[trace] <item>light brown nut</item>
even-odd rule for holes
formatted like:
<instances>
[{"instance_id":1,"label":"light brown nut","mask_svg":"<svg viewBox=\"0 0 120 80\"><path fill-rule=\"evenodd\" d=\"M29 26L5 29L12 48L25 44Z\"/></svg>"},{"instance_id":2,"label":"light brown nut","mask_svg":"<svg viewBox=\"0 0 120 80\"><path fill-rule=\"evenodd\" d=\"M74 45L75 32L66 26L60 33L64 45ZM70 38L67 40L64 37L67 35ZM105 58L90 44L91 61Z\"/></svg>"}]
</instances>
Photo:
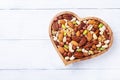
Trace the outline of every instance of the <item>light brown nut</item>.
<instances>
[{"instance_id":1,"label":"light brown nut","mask_svg":"<svg viewBox=\"0 0 120 80\"><path fill-rule=\"evenodd\" d=\"M90 41L92 39L92 35L89 31L87 35L87 40Z\"/></svg>"},{"instance_id":2,"label":"light brown nut","mask_svg":"<svg viewBox=\"0 0 120 80\"><path fill-rule=\"evenodd\" d=\"M73 46L78 46L78 43L75 41L71 41L71 44L75 45Z\"/></svg>"},{"instance_id":3,"label":"light brown nut","mask_svg":"<svg viewBox=\"0 0 120 80\"><path fill-rule=\"evenodd\" d=\"M64 46L64 42L59 42L59 46L63 47Z\"/></svg>"},{"instance_id":4,"label":"light brown nut","mask_svg":"<svg viewBox=\"0 0 120 80\"><path fill-rule=\"evenodd\" d=\"M82 54L86 57L90 55L88 53L84 53Z\"/></svg>"},{"instance_id":5,"label":"light brown nut","mask_svg":"<svg viewBox=\"0 0 120 80\"><path fill-rule=\"evenodd\" d=\"M58 35L58 37L59 41L63 41L63 39L64 35L62 33Z\"/></svg>"},{"instance_id":6,"label":"light brown nut","mask_svg":"<svg viewBox=\"0 0 120 80\"><path fill-rule=\"evenodd\" d=\"M61 54L63 54L65 52L63 47L60 47L59 45L58 49Z\"/></svg>"},{"instance_id":7,"label":"light brown nut","mask_svg":"<svg viewBox=\"0 0 120 80\"><path fill-rule=\"evenodd\" d=\"M82 54L84 53L79 52L75 52L74 55L74 57L80 59L81 57L82 59L84 55Z\"/></svg>"},{"instance_id":8,"label":"light brown nut","mask_svg":"<svg viewBox=\"0 0 120 80\"><path fill-rule=\"evenodd\" d=\"M96 45L92 45L92 48L95 49L96 49Z\"/></svg>"},{"instance_id":9,"label":"light brown nut","mask_svg":"<svg viewBox=\"0 0 120 80\"><path fill-rule=\"evenodd\" d=\"M62 19L58 21L58 23L63 24L67 23L65 21L65 20Z\"/></svg>"},{"instance_id":10,"label":"light brown nut","mask_svg":"<svg viewBox=\"0 0 120 80\"><path fill-rule=\"evenodd\" d=\"M95 43L95 45L99 43L99 41L98 40L94 40L93 43L94 45Z\"/></svg>"},{"instance_id":11,"label":"light brown nut","mask_svg":"<svg viewBox=\"0 0 120 80\"><path fill-rule=\"evenodd\" d=\"M80 31L77 31L76 34L77 37L81 36L80 35Z\"/></svg>"},{"instance_id":12,"label":"light brown nut","mask_svg":"<svg viewBox=\"0 0 120 80\"><path fill-rule=\"evenodd\" d=\"M69 26L72 28L74 28L74 26L72 22L70 20L68 23L68 27Z\"/></svg>"}]
</instances>

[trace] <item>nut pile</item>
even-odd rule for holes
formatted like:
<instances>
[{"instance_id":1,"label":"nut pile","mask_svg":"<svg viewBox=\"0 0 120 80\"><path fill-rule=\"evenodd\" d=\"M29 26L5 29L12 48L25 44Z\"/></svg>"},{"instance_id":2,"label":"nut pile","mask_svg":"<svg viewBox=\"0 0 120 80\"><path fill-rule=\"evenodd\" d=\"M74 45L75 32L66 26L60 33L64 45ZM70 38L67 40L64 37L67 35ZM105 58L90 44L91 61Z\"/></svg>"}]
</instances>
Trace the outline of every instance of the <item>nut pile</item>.
<instances>
[{"instance_id":1,"label":"nut pile","mask_svg":"<svg viewBox=\"0 0 120 80\"><path fill-rule=\"evenodd\" d=\"M93 55L103 51L109 47L108 45L109 45L111 38L109 31L105 25L99 21L98 20L90 19L86 19L82 21L80 21L74 16L70 14L63 14L57 17L56 18L53 22L51 28L52 37L54 41L54 42L57 47L59 51L66 61L70 61L72 60L79 59Z\"/></svg>"}]
</instances>

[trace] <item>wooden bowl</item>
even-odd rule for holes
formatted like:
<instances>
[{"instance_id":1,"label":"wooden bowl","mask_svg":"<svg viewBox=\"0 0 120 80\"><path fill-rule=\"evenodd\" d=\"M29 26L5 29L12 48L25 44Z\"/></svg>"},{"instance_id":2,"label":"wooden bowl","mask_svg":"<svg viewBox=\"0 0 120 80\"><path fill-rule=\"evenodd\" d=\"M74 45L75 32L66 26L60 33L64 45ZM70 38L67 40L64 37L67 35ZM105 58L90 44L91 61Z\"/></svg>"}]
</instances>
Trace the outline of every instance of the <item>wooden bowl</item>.
<instances>
[{"instance_id":1,"label":"wooden bowl","mask_svg":"<svg viewBox=\"0 0 120 80\"><path fill-rule=\"evenodd\" d=\"M84 60L90 59L98 56L106 52L107 50L108 52L108 49L112 46L113 40L113 33L111 29L107 23L99 18L95 17L91 17L81 18L79 16L72 12L66 11L58 13L56 16L54 16L50 23L49 28L49 35L52 43L55 49L62 60L65 65L72 64L70 63L78 62ZM97 20L105 25L105 26L109 31L110 34L109 34L111 37L110 44L109 42L108 48L96 54L86 57L80 58L82 59L77 59L70 61L66 61L59 51L58 50L53 40L53 38L51 32L51 28L53 21L59 16L64 14L70 14L74 16L75 17L80 21L91 19Z\"/></svg>"}]
</instances>

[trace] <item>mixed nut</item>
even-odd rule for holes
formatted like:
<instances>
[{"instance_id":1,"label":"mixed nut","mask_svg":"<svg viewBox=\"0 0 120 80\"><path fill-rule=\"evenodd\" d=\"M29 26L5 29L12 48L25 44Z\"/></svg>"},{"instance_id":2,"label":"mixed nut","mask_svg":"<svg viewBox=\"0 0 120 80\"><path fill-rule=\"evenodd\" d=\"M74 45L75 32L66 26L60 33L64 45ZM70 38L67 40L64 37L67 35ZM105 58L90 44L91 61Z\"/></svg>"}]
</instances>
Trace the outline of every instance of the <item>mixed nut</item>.
<instances>
[{"instance_id":1,"label":"mixed nut","mask_svg":"<svg viewBox=\"0 0 120 80\"><path fill-rule=\"evenodd\" d=\"M59 51L66 61L70 61L72 60L79 59L93 55L103 51L108 48L109 48L109 44L111 39L110 33L107 27L101 22L97 20L93 19L87 19L80 21L74 16L70 14L63 14L58 16L57 16L53 22L51 27L51 31L52 37L56 46L57 46L58 51Z\"/></svg>"}]
</instances>

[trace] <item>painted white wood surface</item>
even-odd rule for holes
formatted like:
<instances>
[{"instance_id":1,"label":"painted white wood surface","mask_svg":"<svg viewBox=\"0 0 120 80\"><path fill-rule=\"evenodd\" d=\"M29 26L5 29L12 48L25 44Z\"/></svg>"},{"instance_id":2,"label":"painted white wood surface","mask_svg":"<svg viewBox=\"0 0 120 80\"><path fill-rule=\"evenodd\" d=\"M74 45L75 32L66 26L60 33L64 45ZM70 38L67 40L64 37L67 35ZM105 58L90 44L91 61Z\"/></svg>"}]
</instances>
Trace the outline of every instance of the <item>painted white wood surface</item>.
<instances>
[{"instance_id":1,"label":"painted white wood surface","mask_svg":"<svg viewBox=\"0 0 120 80\"><path fill-rule=\"evenodd\" d=\"M120 1L118 0L89 0L91 1L87 0L74 0L76 1L70 0L58 0L60 1L56 0L0 0L0 8L3 9L3 8L6 9L17 9L15 8L22 9L20 8L29 9L36 9L43 8L41 9L52 8L120 8L119 3L120 5Z\"/></svg>"},{"instance_id":2,"label":"painted white wood surface","mask_svg":"<svg viewBox=\"0 0 120 80\"><path fill-rule=\"evenodd\" d=\"M86 80L102 80L106 79L113 80L113 79L118 80L120 79L119 75L120 73L120 50L119 52L120 45L119 43L120 39L119 35L120 29L119 30L120 20L120 1L118 0L89 0L91 1L86 0L80 1L82 0L75 0L77 1L69 0L42 0L44 1L38 0L0 0L0 80L42 80L40 79L47 80L51 79L56 80L56 79L60 80L62 79L69 80L79 79ZM114 40L113 45L109 51L102 55L93 59L87 60L72 64L68 66L64 66L64 65L53 47L51 43L48 35L48 31L49 23L53 16L57 13L63 11L72 11L74 12L81 17L91 16L95 16L100 18L107 22L109 24L113 31L114 35Z\"/></svg>"}]
</instances>

